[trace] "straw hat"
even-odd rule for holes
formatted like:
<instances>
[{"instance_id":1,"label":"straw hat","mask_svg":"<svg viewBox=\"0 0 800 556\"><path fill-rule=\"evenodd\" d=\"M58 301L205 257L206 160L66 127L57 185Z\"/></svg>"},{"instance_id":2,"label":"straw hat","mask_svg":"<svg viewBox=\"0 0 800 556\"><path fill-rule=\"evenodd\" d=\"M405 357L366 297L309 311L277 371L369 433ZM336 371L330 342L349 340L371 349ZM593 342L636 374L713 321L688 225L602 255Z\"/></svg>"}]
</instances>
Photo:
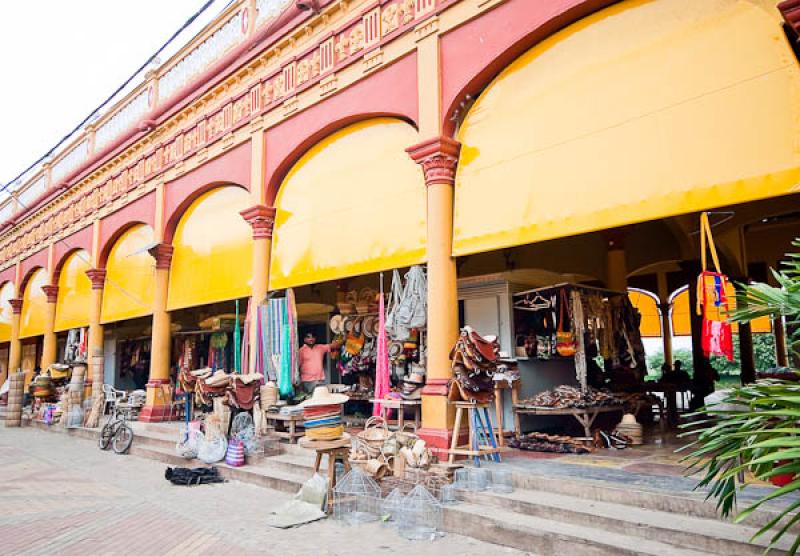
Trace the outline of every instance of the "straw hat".
<instances>
[{"instance_id":1,"label":"straw hat","mask_svg":"<svg viewBox=\"0 0 800 556\"><path fill-rule=\"evenodd\" d=\"M210 386L225 386L230 383L230 376L224 370L219 370L210 377L205 379L205 383Z\"/></svg>"},{"instance_id":2,"label":"straw hat","mask_svg":"<svg viewBox=\"0 0 800 556\"><path fill-rule=\"evenodd\" d=\"M250 374L242 374L232 375L235 379L246 385L251 383L257 380L261 380L264 376L260 373L254 373Z\"/></svg>"},{"instance_id":3,"label":"straw hat","mask_svg":"<svg viewBox=\"0 0 800 556\"><path fill-rule=\"evenodd\" d=\"M336 335L342 334L344 330L344 323L342 315L336 315L331 318L330 323L330 328L332 332Z\"/></svg>"},{"instance_id":4,"label":"straw hat","mask_svg":"<svg viewBox=\"0 0 800 556\"><path fill-rule=\"evenodd\" d=\"M342 404L348 401L349 397L343 394L331 393L325 385L315 387L311 398L305 401L300 404L301 407L311 407L335 404Z\"/></svg>"},{"instance_id":5,"label":"straw hat","mask_svg":"<svg viewBox=\"0 0 800 556\"><path fill-rule=\"evenodd\" d=\"M638 423L634 415L630 413L626 413L623 417L620 423L620 424L625 425L637 425Z\"/></svg>"},{"instance_id":6,"label":"straw hat","mask_svg":"<svg viewBox=\"0 0 800 556\"><path fill-rule=\"evenodd\" d=\"M362 328L363 332L367 337L371 338L376 336L375 328L376 318L373 316L368 316L363 319Z\"/></svg>"}]
</instances>

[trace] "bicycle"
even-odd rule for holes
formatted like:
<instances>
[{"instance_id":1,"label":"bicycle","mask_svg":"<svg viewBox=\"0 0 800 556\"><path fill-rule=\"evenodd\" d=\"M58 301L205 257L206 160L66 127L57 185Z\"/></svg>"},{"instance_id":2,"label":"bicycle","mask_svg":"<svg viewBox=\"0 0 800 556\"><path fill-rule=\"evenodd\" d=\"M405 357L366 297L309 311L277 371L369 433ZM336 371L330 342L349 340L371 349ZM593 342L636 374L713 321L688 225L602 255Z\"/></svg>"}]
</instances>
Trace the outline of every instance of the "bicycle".
<instances>
[{"instance_id":1,"label":"bicycle","mask_svg":"<svg viewBox=\"0 0 800 556\"><path fill-rule=\"evenodd\" d=\"M100 436L98 440L100 449L106 450L111 446L116 454L124 454L129 450L132 443L134 434L131 428L128 424L128 412L115 408L112 418L101 429Z\"/></svg>"}]
</instances>

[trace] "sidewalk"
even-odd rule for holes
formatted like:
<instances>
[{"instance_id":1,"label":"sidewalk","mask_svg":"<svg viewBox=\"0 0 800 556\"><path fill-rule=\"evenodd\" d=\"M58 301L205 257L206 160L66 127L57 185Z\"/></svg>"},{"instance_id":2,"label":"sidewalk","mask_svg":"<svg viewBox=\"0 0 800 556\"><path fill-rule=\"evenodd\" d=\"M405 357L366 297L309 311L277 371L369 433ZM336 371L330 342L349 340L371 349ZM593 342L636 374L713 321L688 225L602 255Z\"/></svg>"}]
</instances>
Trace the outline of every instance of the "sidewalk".
<instances>
[{"instance_id":1,"label":"sidewalk","mask_svg":"<svg viewBox=\"0 0 800 556\"><path fill-rule=\"evenodd\" d=\"M382 554L406 553L421 556L447 554L474 555L498 554L521 555L526 553L455 535L448 535L434 542L409 542L377 524L348 528L329 519L291 530L275 530L264 525L265 515L289 498L287 494L237 482L188 488L173 486L163 478L165 464L130 456L121 456L99 450L92 441L28 428L7 429L0 426L0 526L4 531L0 554L142 554L260 554L324 556L331 555L378 556Z\"/></svg>"}]
</instances>

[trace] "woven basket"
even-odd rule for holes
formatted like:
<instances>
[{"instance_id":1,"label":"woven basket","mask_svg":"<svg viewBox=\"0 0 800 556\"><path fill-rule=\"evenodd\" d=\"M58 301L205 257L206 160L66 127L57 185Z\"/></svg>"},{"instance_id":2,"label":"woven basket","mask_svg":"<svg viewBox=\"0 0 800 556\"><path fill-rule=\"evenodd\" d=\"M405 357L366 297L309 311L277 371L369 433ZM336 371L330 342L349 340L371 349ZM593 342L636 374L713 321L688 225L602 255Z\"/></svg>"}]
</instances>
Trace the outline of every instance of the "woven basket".
<instances>
[{"instance_id":1,"label":"woven basket","mask_svg":"<svg viewBox=\"0 0 800 556\"><path fill-rule=\"evenodd\" d=\"M265 410L272 406L276 405L279 399L279 389L277 385L273 384L267 384L260 387L260 397L262 410Z\"/></svg>"},{"instance_id":2,"label":"woven basket","mask_svg":"<svg viewBox=\"0 0 800 556\"><path fill-rule=\"evenodd\" d=\"M386 421L381 417L373 416L366 421L364 430L358 433L357 437L370 453L380 453L386 440L391 436Z\"/></svg>"}]
</instances>

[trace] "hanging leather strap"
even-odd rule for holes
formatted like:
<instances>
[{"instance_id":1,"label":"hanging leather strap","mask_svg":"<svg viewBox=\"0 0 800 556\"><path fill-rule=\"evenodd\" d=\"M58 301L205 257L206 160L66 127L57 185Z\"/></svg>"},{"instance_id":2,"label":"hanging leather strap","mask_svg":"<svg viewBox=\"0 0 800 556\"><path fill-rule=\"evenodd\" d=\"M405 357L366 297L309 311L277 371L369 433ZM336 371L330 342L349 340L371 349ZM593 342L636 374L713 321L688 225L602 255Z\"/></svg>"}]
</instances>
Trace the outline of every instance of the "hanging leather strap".
<instances>
[{"instance_id":1,"label":"hanging leather strap","mask_svg":"<svg viewBox=\"0 0 800 556\"><path fill-rule=\"evenodd\" d=\"M721 274L721 269L709 221L707 212L702 212L700 219L701 253L701 262L703 271L707 271L707 254L706 243L708 243L708 251L710 251L716 272Z\"/></svg>"}]
</instances>

